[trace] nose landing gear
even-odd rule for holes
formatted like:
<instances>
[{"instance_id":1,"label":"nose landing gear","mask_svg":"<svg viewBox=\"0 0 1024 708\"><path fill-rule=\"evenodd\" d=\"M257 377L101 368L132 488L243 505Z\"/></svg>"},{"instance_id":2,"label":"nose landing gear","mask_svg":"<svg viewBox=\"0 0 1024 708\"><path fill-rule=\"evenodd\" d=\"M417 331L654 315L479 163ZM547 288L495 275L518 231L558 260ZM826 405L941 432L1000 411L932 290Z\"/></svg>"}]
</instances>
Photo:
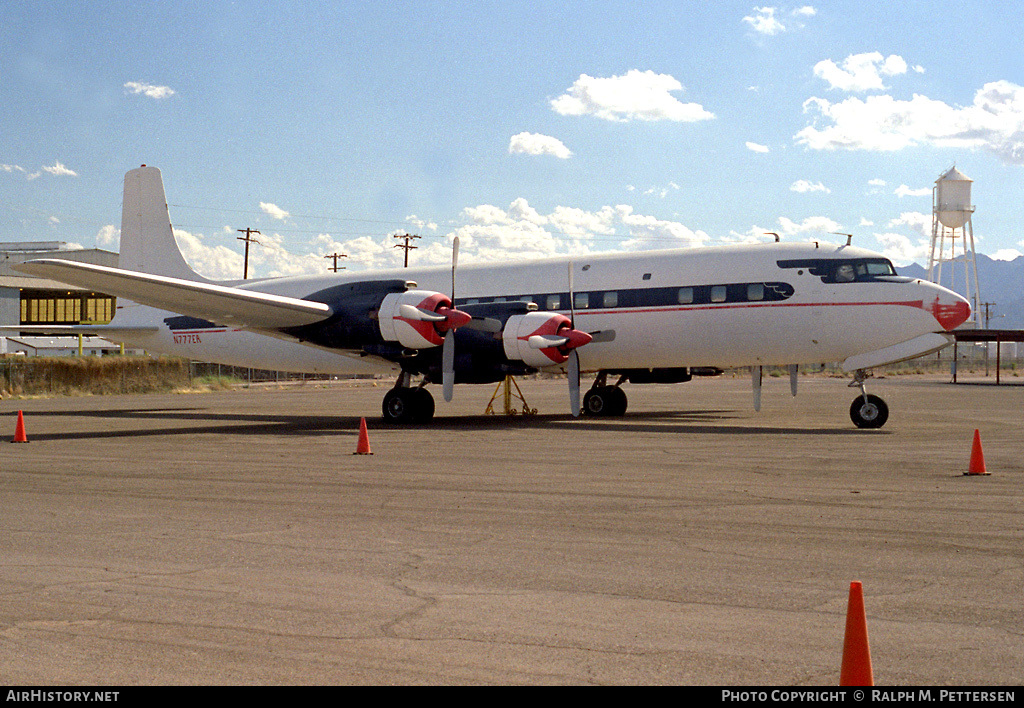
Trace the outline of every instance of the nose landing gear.
<instances>
[{"instance_id":1,"label":"nose landing gear","mask_svg":"<svg viewBox=\"0 0 1024 708\"><path fill-rule=\"evenodd\" d=\"M852 403L850 409L850 417L855 426L862 429L877 429L883 427L888 418L888 406L881 397L866 393L865 382L867 375L864 369L858 369L855 373L854 379L848 386L854 388L859 388L861 393Z\"/></svg>"}]
</instances>

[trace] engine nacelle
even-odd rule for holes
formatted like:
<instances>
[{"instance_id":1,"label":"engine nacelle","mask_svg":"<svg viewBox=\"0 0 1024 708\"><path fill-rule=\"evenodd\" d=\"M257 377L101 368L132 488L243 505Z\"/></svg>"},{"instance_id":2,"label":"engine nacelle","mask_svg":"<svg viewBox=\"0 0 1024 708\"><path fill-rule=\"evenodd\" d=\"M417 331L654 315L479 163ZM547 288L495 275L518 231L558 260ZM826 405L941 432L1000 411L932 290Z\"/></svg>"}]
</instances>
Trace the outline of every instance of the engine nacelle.
<instances>
[{"instance_id":1,"label":"engine nacelle","mask_svg":"<svg viewBox=\"0 0 1024 708\"><path fill-rule=\"evenodd\" d=\"M530 337L547 336L557 336L561 333L573 331L571 320L567 317L557 313L531 312L523 315L514 315L509 317L502 331L502 337L505 355L511 360L522 361L530 367L541 368L564 363L568 359L567 350L564 354L559 346L540 348L530 342Z\"/></svg>"},{"instance_id":2,"label":"engine nacelle","mask_svg":"<svg viewBox=\"0 0 1024 708\"><path fill-rule=\"evenodd\" d=\"M411 290L401 293L391 293L384 298L381 304L378 317L380 333L385 341L396 341L408 349L424 349L442 345L445 337L439 330L435 322L428 319L414 319L402 313L403 306L408 306L427 313L435 313L440 308L452 308L452 302L448 296L436 291Z\"/></svg>"}]
</instances>

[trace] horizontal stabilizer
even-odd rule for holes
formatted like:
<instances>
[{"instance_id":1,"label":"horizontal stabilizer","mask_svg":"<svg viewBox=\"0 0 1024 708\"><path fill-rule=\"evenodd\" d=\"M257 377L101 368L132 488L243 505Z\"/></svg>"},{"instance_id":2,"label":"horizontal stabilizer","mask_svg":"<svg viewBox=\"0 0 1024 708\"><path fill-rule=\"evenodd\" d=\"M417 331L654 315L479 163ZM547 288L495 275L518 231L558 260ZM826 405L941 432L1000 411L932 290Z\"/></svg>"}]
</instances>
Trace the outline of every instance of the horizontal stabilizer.
<instances>
[{"instance_id":1,"label":"horizontal stabilizer","mask_svg":"<svg viewBox=\"0 0 1024 708\"><path fill-rule=\"evenodd\" d=\"M87 288L124 298L140 304L246 329L271 330L313 324L332 316L332 309L323 303L229 287L131 271L84 263L53 259L42 259L11 265L19 271L80 287Z\"/></svg>"},{"instance_id":2,"label":"horizontal stabilizer","mask_svg":"<svg viewBox=\"0 0 1024 708\"><path fill-rule=\"evenodd\" d=\"M50 325L18 325L0 326L0 332L19 332L42 336L66 336L73 335L94 336L108 339L122 337L127 337L133 334L146 334L158 331L158 326L128 326L106 325Z\"/></svg>"},{"instance_id":3,"label":"horizontal stabilizer","mask_svg":"<svg viewBox=\"0 0 1024 708\"><path fill-rule=\"evenodd\" d=\"M952 344L954 340L953 335L941 333L929 333L901 343L871 352L852 356L843 361L842 368L846 371L852 371L896 363L926 355L940 350Z\"/></svg>"}]
</instances>

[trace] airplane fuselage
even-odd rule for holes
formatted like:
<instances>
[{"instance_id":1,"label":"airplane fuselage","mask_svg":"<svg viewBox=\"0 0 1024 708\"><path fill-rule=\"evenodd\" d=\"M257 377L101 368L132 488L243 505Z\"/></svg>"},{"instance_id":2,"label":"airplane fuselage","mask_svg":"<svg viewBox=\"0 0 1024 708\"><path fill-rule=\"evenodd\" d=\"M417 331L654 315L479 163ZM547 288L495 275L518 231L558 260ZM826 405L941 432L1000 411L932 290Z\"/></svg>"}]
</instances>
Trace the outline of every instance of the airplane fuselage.
<instances>
[{"instance_id":1,"label":"airplane fuselage","mask_svg":"<svg viewBox=\"0 0 1024 708\"><path fill-rule=\"evenodd\" d=\"M859 248L821 243L799 244L775 243L665 251L573 257L573 307L569 301L569 257L516 264L465 264L457 270L455 306L462 309L493 308L516 301L534 303L537 311L574 315L578 330L613 330L612 341L595 341L579 349L580 367L585 371L631 368L720 367L831 362L894 345L926 333L943 331L967 305L955 294L930 282L896 276L884 256ZM156 333L135 336L131 343L150 351L246 366L338 374L396 371L402 362L371 355L342 336L299 343L300 337L277 334L271 337L122 302L114 323L161 322ZM240 289L308 299L340 284L415 280L416 289L449 293L452 287L450 266L296 277L233 283Z\"/></svg>"}]
</instances>

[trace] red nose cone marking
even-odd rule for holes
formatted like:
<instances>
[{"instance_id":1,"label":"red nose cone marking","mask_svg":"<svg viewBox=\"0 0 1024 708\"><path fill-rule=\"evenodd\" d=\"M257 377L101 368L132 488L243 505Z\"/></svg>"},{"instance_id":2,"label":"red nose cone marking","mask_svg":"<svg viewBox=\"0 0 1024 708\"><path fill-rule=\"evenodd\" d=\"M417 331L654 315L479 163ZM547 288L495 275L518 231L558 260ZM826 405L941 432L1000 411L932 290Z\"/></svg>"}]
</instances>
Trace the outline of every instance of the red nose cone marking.
<instances>
[{"instance_id":1,"label":"red nose cone marking","mask_svg":"<svg viewBox=\"0 0 1024 708\"><path fill-rule=\"evenodd\" d=\"M593 338L590 334L578 330L572 329L573 330L559 332L559 334L568 337L569 341L560 348L564 350L568 351L588 344Z\"/></svg>"},{"instance_id":2,"label":"red nose cone marking","mask_svg":"<svg viewBox=\"0 0 1024 708\"><path fill-rule=\"evenodd\" d=\"M935 318L946 331L952 330L964 322L970 317L971 311L970 305L965 300L959 300L952 304L942 304L937 296L930 308L930 310Z\"/></svg>"},{"instance_id":3,"label":"red nose cone marking","mask_svg":"<svg viewBox=\"0 0 1024 708\"><path fill-rule=\"evenodd\" d=\"M438 323L437 328L440 332L445 332L456 329L465 325L473 319L470 314L451 308L441 307L436 310L437 314L446 317L446 322Z\"/></svg>"}]
</instances>

